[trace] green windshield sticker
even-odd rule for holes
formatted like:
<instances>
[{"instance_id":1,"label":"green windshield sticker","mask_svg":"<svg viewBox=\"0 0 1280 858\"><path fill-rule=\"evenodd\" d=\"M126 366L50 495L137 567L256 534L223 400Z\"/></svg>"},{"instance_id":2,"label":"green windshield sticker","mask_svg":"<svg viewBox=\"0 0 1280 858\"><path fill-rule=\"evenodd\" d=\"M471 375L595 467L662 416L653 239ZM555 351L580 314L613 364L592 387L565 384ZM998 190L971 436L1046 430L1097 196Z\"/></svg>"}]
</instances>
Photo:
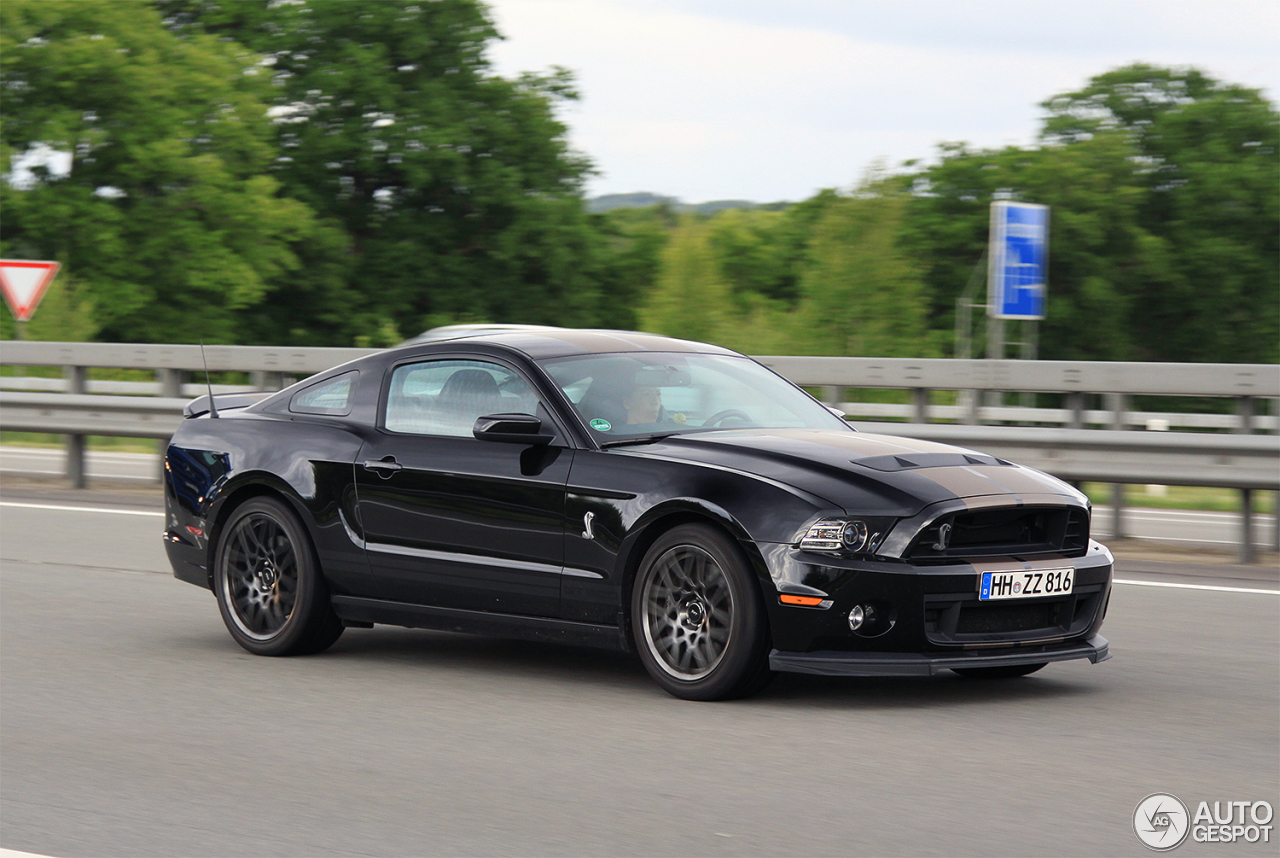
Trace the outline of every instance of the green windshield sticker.
<instances>
[{"instance_id":1,"label":"green windshield sticker","mask_svg":"<svg viewBox=\"0 0 1280 858\"><path fill-rule=\"evenodd\" d=\"M605 419L595 418L590 421L589 424L595 430L603 432L611 430L611 423Z\"/></svg>"}]
</instances>

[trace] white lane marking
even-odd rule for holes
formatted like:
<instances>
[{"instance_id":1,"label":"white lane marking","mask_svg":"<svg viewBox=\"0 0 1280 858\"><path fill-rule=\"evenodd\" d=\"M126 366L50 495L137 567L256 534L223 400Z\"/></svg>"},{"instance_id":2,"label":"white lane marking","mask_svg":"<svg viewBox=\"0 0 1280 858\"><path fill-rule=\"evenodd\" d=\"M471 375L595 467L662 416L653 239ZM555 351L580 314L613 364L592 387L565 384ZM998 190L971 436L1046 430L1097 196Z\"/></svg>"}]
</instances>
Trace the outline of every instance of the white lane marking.
<instances>
[{"instance_id":1,"label":"white lane marking","mask_svg":"<svg viewBox=\"0 0 1280 858\"><path fill-rule=\"evenodd\" d=\"M1218 545L1230 545L1235 541L1229 538L1220 540L1208 539L1201 539L1182 537L1153 536L1148 535L1129 535L1124 539L1145 540L1172 543L1200 543ZM1114 538L1114 534L1104 531L1098 534L1098 538L1107 539Z\"/></svg>"},{"instance_id":2,"label":"white lane marking","mask_svg":"<svg viewBox=\"0 0 1280 858\"><path fill-rule=\"evenodd\" d=\"M1159 587L1181 589L1270 595L1280 596L1280 590L1189 584L1170 582L1158 582L1115 578L1112 583L1138 586Z\"/></svg>"},{"instance_id":3,"label":"white lane marking","mask_svg":"<svg viewBox=\"0 0 1280 858\"><path fill-rule=\"evenodd\" d=\"M44 448L34 448L0 447L0 457L62 458L65 454L63 449ZM144 453L97 450L88 450L87 455L92 458L105 458L120 459L126 461L134 461L159 457L157 453Z\"/></svg>"},{"instance_id":4,"label":"white lane marking","mask_svg":"<svg viewBox=\"0 0 1280 858\"><path fill-rule=\"evenodd\" d=\"M1185 511L1187 512L1157 514L1144 511L1142 512L1127 512L1124 517L1155 522L1165 522L1173 524L1212 523L1225 523L1239 520L1240 516L1238 512L1205 511L1201 512ZM1271 518L1271 514L1254 512L1253 519L1262 520Z\"/></svg>"},{"instance_id":5,"label":"white lane marking","mask_svg":"<svg viewBox=\"0 0 1280 858\"><path fill-rule=\"evenodd\" d=\"M114 480L129 480L159 483L161 478L157 475L153 476L130 474L109 473L90 471L84 476L91 478ZM25 475L40 475L65 476L65 471L39 470L34 470L15 468L6 468L0 467L0 474Z\"/></svg>"},{"instance_id":6,"label":"white lane marking","mask_svg":"<svg viewBox=\"0 0 1280 858\"><path fill-rule=\"evenodd\" d=\"M79 506L57 505L0 501L0 507L10 507L34 509L42 509L60 511L69 511L95 513L164 517L165 513L156 511L120 509L103 508Z\"/></svg>"},{"instance_id":7,"label":"white lane marking","mask_svg":"<svg viewBox=\"0 0 1280 858\"><path fill-rule=\"evenodd\" d=\"M0 858L50 858L46 856L40 854L23 852L8 849L0 848Z\"/></svg>"}]
</instances>

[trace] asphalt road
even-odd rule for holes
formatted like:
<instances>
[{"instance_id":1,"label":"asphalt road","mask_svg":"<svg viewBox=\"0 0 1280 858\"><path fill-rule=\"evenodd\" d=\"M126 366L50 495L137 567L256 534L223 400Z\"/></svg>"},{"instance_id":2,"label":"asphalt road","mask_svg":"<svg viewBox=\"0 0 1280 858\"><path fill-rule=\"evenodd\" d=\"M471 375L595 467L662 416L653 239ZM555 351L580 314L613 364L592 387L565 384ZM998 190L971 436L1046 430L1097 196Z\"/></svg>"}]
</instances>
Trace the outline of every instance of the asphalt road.
<instances>
[{"instance_id":1,"label":"asphalt road","mask_svg":"<svg viewBox=\"0 0 1280 858\"><path fill-rule=\"evenodd\" d=\"M1151 792L1170 792L1185 801L1280 801L1280 603L1273 569L1254 570L1244 582L1188 565L1178 575L1134 574L1128 579L1237 590L1117 585L1105 630L1116 657L1105 664L1063 663L1021 680L974 682L947 675L926 679L843 680L785 675L752 700L715 704L680 702L658 690L629 656L388 627L349 631L328 654L309 658L267 659L248 656L229 640L210 594L170 577L158 536L162 521L151 503L100 512L46 508L79 503L43 499L37 509L6 491L0 513L0 847L45 855L1147 855L1130 827L1134 807ZM1184 843L1176 855L1275 855L1275 829L1270 845Z\"/></svg>"}]
</instances>

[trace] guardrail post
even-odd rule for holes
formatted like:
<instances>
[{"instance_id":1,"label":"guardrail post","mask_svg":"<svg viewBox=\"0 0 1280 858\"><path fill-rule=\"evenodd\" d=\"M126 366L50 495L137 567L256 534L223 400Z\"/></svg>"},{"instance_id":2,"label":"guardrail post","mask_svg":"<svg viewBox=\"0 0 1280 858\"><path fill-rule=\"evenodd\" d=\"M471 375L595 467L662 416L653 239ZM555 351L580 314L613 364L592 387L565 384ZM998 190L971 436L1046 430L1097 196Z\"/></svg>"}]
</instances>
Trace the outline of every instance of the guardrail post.
<instances>
[{"instance_id":1,"label":"guardrail post","mask_svg":"<svg viewBox=\"0 0 1280 858\"><path fill-rule=\"evenodd\" d=\"M1067 394L1067 407L1069 411L1068 428L1075 429L1080 429L1085 428L1085 393L1078 391L1074 391Z\"/></svg>"},{"instance_id":2,"label":"guardrail post","mask_svg":"<svg viewBox=\"0 0 1280 858\"><path fill-rule=\"evenodd\" d=\"M1127 530L1125 526L1125 484L1115 483L1111 487L1112 523L1112 534L1114 538L1119 539L1127 537ZM1116 430L1123 430L1125 426L1128 397L1123 394L1109 393L1107 397L1107 407L1112 413L1111 429Z\"/></svg>"},{"instance_id":3,"label":"guardrail post","mask_svg":"<svg viewBox=\"0 0 1280 858\"><path fill-rule=\"evenodd\" d=\"M284 388L284 374L277 371L257 370L250 373L251 386L260 391L277 391Z\"/></svg>"},{"instance_id":4,"label":"guardrail post","mask_svg":"<svg viewBox=\"0 0 1280 858\"><path fill-rule=\"evenodd\" d=\"M833 406L838 406L840 402L840 388L832 385L825 385L820 387L821 399L824 405Z\"/></svg>"},{"instance_id":5,"label":"guardrail post","mask_svg":"<svg viewBox=\"0 0 1280 858\"><path fill-rule=\"evenodd\" d=\"M174 398L183 398L183 386L187 376L187 372L183 370L167 368L156 369L156 377L160 387L160 396ZM165 438L157 441L156 446L158 456L157 463L157 475L163 484L165 478L164 465L169 439Z\"/></svg>"},{"instance_id":6,"label":"guardrail post","mask_svg":"<svg viewBox=\"0 0 1280 858\"><path fill-rule=\"evenodd\" d=\"M73 488L84 489L87 483L85 461L86 437L81 434L70 434L66 435L65 469L66 475ZM68 383L68 394L85 394L87 389L87 368L79 366L66 366L63 371Z\"/></svg>"},{"instance_id":7,"label":"guardrail post","mask_svg":"<svg viewBox=\"0 0 1280 858\"><path fill-rule=\"evenodd\" d=\"M1271 549L1280 553L1280 491L1272 492L1272 522ZM1280 417L1280 399L1270 399L1270 410L1273 415Z\"/></svg>"},{"instance_id":8,"label":"guardrail post","mask_svg":"<svg viewBox=\"0 0 1280 858\"><path fill-rule=\"evenodd\" d=\"M155 371L156 379L160 387L160 396L174 398L183 398L182 388L185 380L186 373L182 370L167 368L162 368Z\"/></svg>"},{"instance_id":9,"label":"guardrail post","mask_svg":"<svg viewBox=\"0 0 1280 858\"><path fill-rule=\"evenodd\" d=\"M1255 560L1253 529L1253 510L1252 497L1253 493L1251 489L1240 489L1241 518L1240 535L1240 543L1238 551L1238 561L1243 564L1252 564ZM1253 397L1243 396L1237 398L1237 411L1239 418L1238 434L1251 434L1254 427L1254 406Z\"/></svg>"},{"instance_id":10,"label":"guardrail post","mask_svg":"<svg viewBox=\"0 0 1280 858\"><path fill-rule=\"evenodd\" d=\"M929 422L929 408L931 391L926 388L917 388L913 390L914 410L914 421L921 424Z\"/></svg>"}]
</instances>

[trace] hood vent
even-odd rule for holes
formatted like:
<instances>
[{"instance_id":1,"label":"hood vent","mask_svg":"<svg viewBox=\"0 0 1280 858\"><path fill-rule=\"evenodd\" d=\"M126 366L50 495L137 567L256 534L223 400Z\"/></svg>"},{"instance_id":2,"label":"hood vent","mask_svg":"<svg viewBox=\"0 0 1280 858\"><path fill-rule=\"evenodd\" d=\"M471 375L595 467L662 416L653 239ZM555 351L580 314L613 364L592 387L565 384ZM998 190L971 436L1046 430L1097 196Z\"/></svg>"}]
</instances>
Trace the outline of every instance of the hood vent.
<instances>
[{"instance_id":1,"label":"hood vent","mask_svg":"<svg viewBox=\"0 0 1280 858\"><path fill-rule=\"evenodd\" d=\"M991 456L971 453L915 453L907 456L897 455L887 455L851 460L852 464L883 472L889 472L938 467L995 466L1011 466L1011 464Z\"/></svg>"}]
</instances>

